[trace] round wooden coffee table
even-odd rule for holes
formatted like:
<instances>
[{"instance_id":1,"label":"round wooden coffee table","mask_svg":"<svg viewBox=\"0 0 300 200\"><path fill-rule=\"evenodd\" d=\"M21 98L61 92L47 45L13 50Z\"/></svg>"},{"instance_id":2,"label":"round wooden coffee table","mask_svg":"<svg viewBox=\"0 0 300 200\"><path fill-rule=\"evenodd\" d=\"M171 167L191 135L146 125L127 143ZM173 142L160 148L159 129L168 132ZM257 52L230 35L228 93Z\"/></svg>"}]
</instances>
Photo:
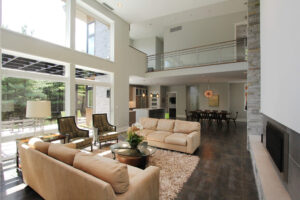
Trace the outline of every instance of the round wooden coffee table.
<instances>
[{"instance_id":1,"label":"round wooden coffee table","mask_svg":"<svg viewBox=\"0 0 300 200\"><path fill-rule=\"evenodd\" d=\"M149 156L155 153L156 152L156 148L149 146L148 146L146 142L139 144L137 149L132 149L129 144L130 143L125 142L121 142L110 146L110 148L115 159L117 158L118 161L126 164L144 169L146 166L148 162L149 158Z\"/></svg>"}]
</instances>

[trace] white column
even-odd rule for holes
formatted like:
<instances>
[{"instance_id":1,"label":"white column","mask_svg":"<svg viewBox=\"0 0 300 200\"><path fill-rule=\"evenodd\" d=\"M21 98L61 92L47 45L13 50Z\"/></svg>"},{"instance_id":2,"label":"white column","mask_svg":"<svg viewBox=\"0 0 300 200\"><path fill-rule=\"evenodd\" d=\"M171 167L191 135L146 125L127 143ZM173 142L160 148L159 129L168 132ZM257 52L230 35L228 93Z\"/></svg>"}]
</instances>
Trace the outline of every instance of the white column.
<instances>
[{"instance_id":1,"label":"white column","mask_svg":"<svg viewBox=\"0 0 300 200\"><path fill-rule=\"evenodd\" d=\"M73 64L68 65L70 66L66 66L65 73L67 80L65 84L65 107L66 115L69 116L75 116L75 101L76 97L75 90L75 65ZM76 0L69 0L67 1L66 2L66 17L67 21L66 26L66 36L67 46L71 48L71 49L75 49L75 31L76 11Z\"/></svg>"},{"instance_id":2,"label":"white column","mask_svg":"<svg viewBox=\"0 0 300 200\"><path fill-rule=\"evenodd\" d=\"M75 116L75 94L76 96L75 87L75 65L71 64L68 67L67 65L65 71L67 79L67 80L65 83L65 107L66 115L69 116Z\"/></svg>"},{"instance_id":3,"label":"white column","mask_svg":"<svg viewBox=\"0 0 300 200\"><path fill-rule=\"evenodd\" d=\"M76 10L76 0L69 0L67 1L66 2L66 21L67 19L66 26L66 38L67 46L71 48L71 49L75 49L75 34Z\"/></svg>"}]
</instances>

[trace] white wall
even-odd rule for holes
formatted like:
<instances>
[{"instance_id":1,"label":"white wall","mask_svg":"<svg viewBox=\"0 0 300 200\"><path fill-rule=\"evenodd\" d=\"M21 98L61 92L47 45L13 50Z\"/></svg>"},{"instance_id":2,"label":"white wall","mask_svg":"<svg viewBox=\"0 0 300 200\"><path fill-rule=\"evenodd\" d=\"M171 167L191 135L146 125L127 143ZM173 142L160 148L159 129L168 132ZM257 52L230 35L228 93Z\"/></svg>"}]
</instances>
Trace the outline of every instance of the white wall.
<instances>
[{"instance_id":1,"label":"white wall","mask_svg":"<svg viewBox=\"0 0 300 200\"><path fill-rule=\"evenodd\" d=\"M148 38L133 40L133 47L134 47L139 50L147 54L147 55L151 55L156 54L156 38L154 37L150 37L152 38Z\"/></svg>"},{"instance_id":2,"label":"white wall","mask_svg":"<svg viewBox=\"0 0 300 200\"><path fill-rule=\"evenodd\" d=\"M247 112L244 109L244 103L245 99L244 92L245 83L230 83L229 88L230 86L230 111L235 117L235 113L238 112L238 120L242 121L246 121L247 116Z\"/></svg>"},{"instance_id":3,"label":"white wall","mask_svg":"<svg viewBox=\"0 0 300 200\"><path fill-rule=\"evenodd\" d=\"M296 0L261 0L260 9L261 7L261 112L288 127L300 133L300 119L299 115L300 111L300 86L299 82L300 68L299 60L300 32L300 28L299 24L300 14L299 10L300 6L300 1Z\"/></svg>"},{"instance_id":4,"label":"white wall","mask_svg":"<svg viewBox=\"0 0 300 200\"><path fill-rule=\"evenodd\" d=\"M227 83L208 83L210 84L204 83L202 83L198 85L199 99L198 104L199 102L198 107L201 110L229 110L229 88L229 84ZM213 93L219 95L219 106L217 107L210 107L208 104L208 97L207 99L204 95L204 92L208 89L208 85L210 90L213 90Z\"/></svg>"},{"instance_id":5,"label":"white wall","mask_svg":"<svg viewBox=\"0 0 300 200\"><path fill-rule=\"evenodd\" d=\"M185 111L188 107L189 99L188 95L192 95L196 96L197 104L197 109L204 110L226 110L232 112L235 117L235 112L239 112L238 117L238 121L246 121L246 113L244 110L244 83L209 83L209 89L213 90L214 94L219 94L219 107L210 107L208 104L208 99L204 96L204 92L208 87L208 83L200 83L197 85L192 85L192 91L188 91L190 87L183 85L166 86L168 92L176 93L177 100L176 105L177 117L185 117ZM151 86L153 88L160 86ZM198 94L190 94L195 92Z\"/></svg>"},{"instance_id":6,"label":"white wall","mask_svg":"<svg viewBox=\"0 0 300 200\"><path fill-rule=\"evenodd\" d=\"M182 26L182 30L175 32L169 32L170 27L166 28L164 32L164 52L166 52L188 48L203 45L221 42L225 41L234 40L234 25L239 22L244 21L247 14L246 12L240 12L227 15L210 18L208 18L182 24L177 24Z\"/></svg>"}]
</instances>

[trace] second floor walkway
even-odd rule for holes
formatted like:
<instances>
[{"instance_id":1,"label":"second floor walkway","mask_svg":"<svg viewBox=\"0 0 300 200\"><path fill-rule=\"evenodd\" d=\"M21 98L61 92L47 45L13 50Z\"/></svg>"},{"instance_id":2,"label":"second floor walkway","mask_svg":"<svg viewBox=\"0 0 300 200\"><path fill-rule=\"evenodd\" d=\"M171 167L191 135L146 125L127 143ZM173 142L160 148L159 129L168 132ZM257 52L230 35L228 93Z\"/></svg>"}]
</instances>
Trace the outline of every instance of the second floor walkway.
<instances>
[{"instance_id":1,"label":"second floor walkway","mask_svg":"<svg viewBox=\"0 0 300 200\"><path fill-rule=\"evenodd\" d=\"M215 65L243 62L247 62L247 39L242 39L238 40L234 40L211 44L185 49L175 51L167 52L161 54L149 55L147 58L147 67L146 72L152 72L165 71L175 69L179 69L197 67Z\"/></svg>"}]
</instances>

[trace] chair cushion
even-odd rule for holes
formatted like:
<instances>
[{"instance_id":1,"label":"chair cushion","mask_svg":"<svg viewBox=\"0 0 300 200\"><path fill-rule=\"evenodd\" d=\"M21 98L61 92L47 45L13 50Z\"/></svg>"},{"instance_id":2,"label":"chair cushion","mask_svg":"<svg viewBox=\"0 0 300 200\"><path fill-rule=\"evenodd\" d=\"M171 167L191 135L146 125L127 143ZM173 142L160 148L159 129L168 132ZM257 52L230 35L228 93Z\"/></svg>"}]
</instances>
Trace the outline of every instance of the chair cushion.
<instances>
[{"instance_id":1,"label":"chair cushion","mask_svg":"<svg viewBox=\"0 0 300 200\"><path fill-rule=\"evenodd\" d=\"M74 160L75 154L79 152L79 150L75 149L69 148L61 144L55 144L51 143L48 150L48 154L49 156L61 161L67 164L72 165Z\"/></svg>"},{"instance_id":2,"label":"chair cushion","mask_svg":"<svg viewBox=\"0 0 300 200\"><path fill-rule=\"evenodd\" d=\"M175 133L171 135L170 135L165 138L165 143L177 145L186 146L187 142L187 138L186 140L187 134L181 133Z\"/></svg>"},{"instance_id":3,"label":"chair cushion","mask_svg":"<svg viewBox=\"0 0 300 200\"><path fill-rule=\"evenodd\" d=\"M179 133L183 133L188 134L195 131L200 132L200 123L198 122L191 122L179 120L175 120L175 123L174 132Z\"/></svg>"},{"instance_id":4,"label":"chair cushion","mask_svg":"<svg viewBox=\"0 0 300 200\"><path fill-rule=\"evenodd\" d=\"M47 142L36 142L34 145L35 149L45 154L48 154L48 150L51 143Z\"/></svg>"},{"instance_id":5,"label":"chair cushion","mask_svg":"<svg viewBox=\"0 0 300 200\"><path fill-rule=\"evenodd\" d=\"M154 130L144 129L141 130L136 132L137 134L144 137L144 139L147 139L147 137L149 134L154 132Z\"/></svg>"},{"instance_id":6,"label":"chair cushion","mask_svg":"<svg viewBox=\"0 0 300 200\"><path fill-rule=\"evenodd\" d=\"M140 122L143 127L143 129L145 129L156 130L157 122L158 124L158 119L152 118L142 118L141 117Z\"/></svg>"},{"instance_id":7,"label":"chair cushion","mask_svg":"<svg viewBox=\"0 0 300 200\"><path fill-rule=\"evenodd\" d=\"M162 142L164 142L165 137L166 137L172 134L171 132L161 131L156 131L151 133L147 136L147 140Z\"/></svg>"},{"instance_id":8,"label":"chair cushion","mask_svg":"<svg viewBox=\"0 0 300 200\"><path fill-rule=\"evenodd\" d=\"M174 120L162 119L161 118L158 122L157 129L155 130L160 131L164 131L173 132L174 124Z\"/></svg>"},{"instance_id":9,"label":"chair cushion","mask_svg":"<svg viewBox=\"0 0 300 200\"><path fill-rule=\"evenodd\" d=\"M92 175L110 184L116 193L123 193L127 191L129 187L129 178L127 166L126 164L119 163L118 161L108 158L102 157L97 155L87 154L82 152L77 154L76 154L73 165L74 167Z\"/></svg>"}]
</instances>

